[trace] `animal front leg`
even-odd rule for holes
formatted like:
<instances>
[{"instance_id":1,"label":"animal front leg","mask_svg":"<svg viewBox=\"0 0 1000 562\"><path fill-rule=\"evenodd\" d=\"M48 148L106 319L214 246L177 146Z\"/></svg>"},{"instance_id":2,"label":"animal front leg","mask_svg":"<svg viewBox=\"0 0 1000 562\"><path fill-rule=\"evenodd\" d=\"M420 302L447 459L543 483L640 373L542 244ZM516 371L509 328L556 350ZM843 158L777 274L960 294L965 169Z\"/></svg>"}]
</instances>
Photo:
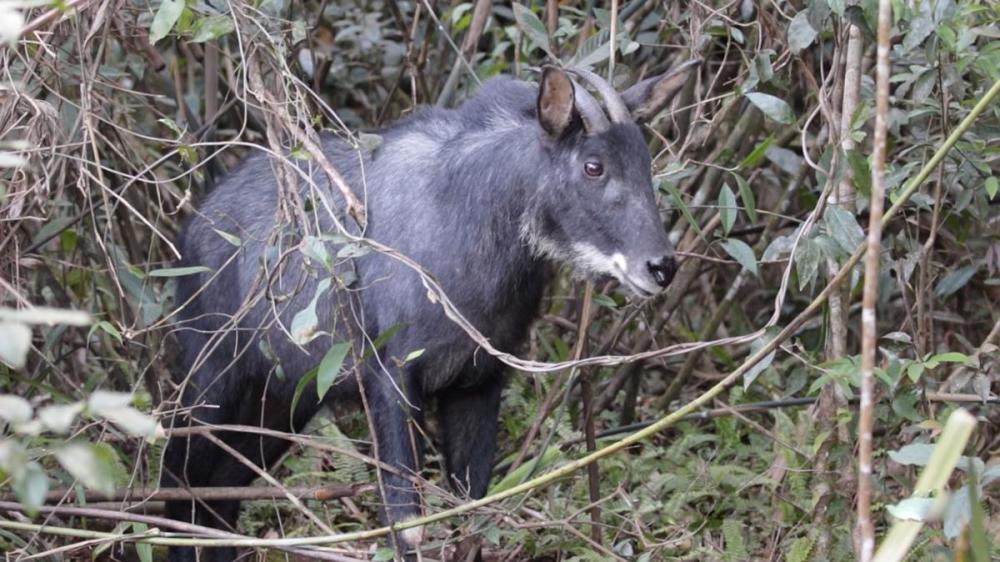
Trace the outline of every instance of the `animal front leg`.
<instances>
[{"instance_id":1,"label":"animal front leg","mask_svg":"<svg viewBox=\"0 0 1000 562\"><path fill-rule=\"evenodd\" d=\"M461 493L467 493L469 497L477 499L484 496L488 486L496 448L496 436L501 393L503 386L503 377L498 372L486 377L485 382L466 388L449 389L439 394L439 413L443 427L446 468L453 487Z\"/></svg>"},{"instance_id":2,"label":"animal front leg","mask_svg":"<svg viewBox=\"0 0 1000 562\"><path fill-rule=\"evenodd\" d=\"M408 521L421 515L421 498L413 482L422 452L422 444L415 426L420 422L420 394L413 383L414 377L413 372L405 375L401 384L392 384L386 373L375 371L364 383L364 391L379 462L393 470L379 469L381 491L384 503L383 516L387 524L391 524ZM423 528L410 528L395 534L400 550L419 547L423 537Z\"/></svg>"}]
</instances>

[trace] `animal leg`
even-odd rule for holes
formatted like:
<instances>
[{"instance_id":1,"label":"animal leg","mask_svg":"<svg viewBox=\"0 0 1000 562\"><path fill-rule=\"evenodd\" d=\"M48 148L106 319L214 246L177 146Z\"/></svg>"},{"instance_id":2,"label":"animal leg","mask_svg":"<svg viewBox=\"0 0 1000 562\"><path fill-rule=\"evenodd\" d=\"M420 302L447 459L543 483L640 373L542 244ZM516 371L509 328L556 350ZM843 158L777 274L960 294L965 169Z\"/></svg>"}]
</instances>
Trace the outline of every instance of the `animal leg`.
<instances>
[{"instance_id":1,"label":"animal leg","mask_svg":"<svg viewBox=\"0 0 1000 562\"><path fill-rule=\"evenodd\" d=\"M257 477L257 472L243 462L204 437L194 436L187 439L172 439L168 444L161 486L179 486L178 477L186 486L195 487L247 486ZM290 419L290 400L284 400L280 397L261 402L259 390L253 388L246 391L235 415L221 416L222 407L206 421L213 423L231 423L258 426L285 432L300 429L315 414L315 407L300 404L293 428ZM203 502L195 501L167 502L167 515L173 519L193 522L202 525L230 530L235 528L241 502L234 500L226 500ZM266 469L286 452L290 444L288 440L240 432L216 432L215 436L257 466ZM206 548L198 555L193 548L171 548L170 562L230 562L237 559L236 548Z\"/></svg>"},{"instance_id":2,"label":"animal leg","mask_svg":"<svg viewBox=\"0 0 1000 562\"><path fill-rule=\"evenodd\" d=\"M422 454L422 442L414 425L420 422L421 395L415 383L416 376L413 370L408 370L402 378L402 384L394 385L383 372L373 371L364 383L364 393L371 416L379 460L396 471L380 470L380 476L384 501L383 516L388 524L407 521L421 515L421 501L420 496L411 478L417 473L419 459ZM413 528L400 531L395 538L398 550L418 547L422 539L422 528ZM400 394L400 389L407 394L405 398Z\"/></svg>"},{"instance_id":3,"label":"animal leg","mask_svg":"<svg viewBox=\"0 0 1000 562\"><path fill-rule=\"evenodd\" d=\"M461 493L465 493L472 498L481 498L486 494L496 449L496 435L503 378L497 371L486 376L484 382L470 387L448 389L439 394L439 410L444 436L444 453L448 475L453 487Z\"/></svg>"}]
</instances>

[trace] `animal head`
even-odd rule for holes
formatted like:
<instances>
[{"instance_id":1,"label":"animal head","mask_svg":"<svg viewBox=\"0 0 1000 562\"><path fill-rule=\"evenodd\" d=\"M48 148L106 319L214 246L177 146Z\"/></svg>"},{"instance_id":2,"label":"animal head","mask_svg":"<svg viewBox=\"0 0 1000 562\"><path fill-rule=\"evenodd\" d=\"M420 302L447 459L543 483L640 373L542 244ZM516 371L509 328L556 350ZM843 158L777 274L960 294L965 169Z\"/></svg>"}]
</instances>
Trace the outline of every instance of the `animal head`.
<instances>
[{"instance_id":1,"label":"animal head","mask_svg":"<svg viewBox=\"0 0 1000 562\"><path fill-rule=\"evenodd\" d=\"M594 87L604 100L605 109L565 71L550 67L544 68L539 86L536 115L547 160L530 217L523 227L525 237L538 254L571 265L579 273L589 277L613 276L638 297L650 297L670 284L676 269L673 248L669 242L655 202L651 173L651 159L639 125L661 111L686 81L699 61L691 61L662 75L644 80L620 94L601 78L587 71L571 71Z\"/></svg>"}]
</instances>

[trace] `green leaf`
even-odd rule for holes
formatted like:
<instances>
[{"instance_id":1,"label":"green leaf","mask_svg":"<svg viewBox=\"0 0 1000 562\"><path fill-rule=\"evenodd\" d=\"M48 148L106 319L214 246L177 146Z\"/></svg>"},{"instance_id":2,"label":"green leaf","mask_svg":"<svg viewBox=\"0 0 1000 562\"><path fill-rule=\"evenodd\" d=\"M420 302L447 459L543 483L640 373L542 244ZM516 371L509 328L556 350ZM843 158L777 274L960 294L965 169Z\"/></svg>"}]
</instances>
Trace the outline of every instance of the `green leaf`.
<instances>
[{"instance_id":1,"label":"green leaf","mask_svg":"<svg viewBox=\"0 0 1000 562\"><path fill-rule=\"evenodd\" d=\"M755 197L747 181L738 174L732 173L737 183L741 200L748 219L751 224L756 224L758 217L756 210L756 206Z\"/></svg>"},{"instance_id":2,"label":"green leaf","mask_svg":"<svg viewBox=\"0 0 1000 562\"><path fill-rule=\"evenodd\" d=\"M154 45L171 31L181 16L185 8L185 4L184 0L163 0L152 21L149 32L149 37L150 43Z\"/></svg>"},{"instance_id":3,"label":"green leaf","mask_svg":"<svg viewBox=\"0 0 1000 562\"><path fill-rule=\"evenodd\" d=\"M593 301L594 303L604 307L614 309L618 308L618 303L614 299L607 295L603 294L593 294Z\"/></svg>"},{"instance_id":4,"label":"green leaf","mask_svg":"<svg viewBox=\"0 0 1000 562\"><path fill-rule=\"evenodd\" d=\"M27 422L33 417L33 408L27 400L19 396L6 394L0 395L0 418L11 424L18 424Z\"/></svg>"},{"instance_id":5,"label":"green leaf","mask_svg":"<svg viewBox=\"0 0 1000 562\"><path fill-rule=\"evenodd\" d=\"M793 124L795 120L794 114L791 108L786 102L779 98L772 95L759 92L751 92L744 95L767 116L775 121L782 124L789 125Z\"/></svg>"},{"instance_id":6,"label":"green leaf","mask_svg":"<svg viewBox=\"0 0 1000 562\"><path fill-rule=\"evenodd\" d=\"M790 51L793 55L797 54L802 50L810 46L814 41L817 35L817 30L813 28L808 19L808 14L806 10L802 10L795 16L789 24L787 31L788 46Z\"/></svg>"},{"instance_id":7,"label":"green leaf","mask_svg":"<svg viewBox=\"0 0 1000 562\"><path fill-rule=\"evenodd\" d=\"M659 187L670 195L673 206L681 211L683 217L702 239L704 239L704 235L698 223L695 219L687 206L684 202L681 194L671 182L661 181Z\"/></svg>"},{"instance_id":8,"label":"green leaf","mask_svg":"<svg viewBox=\"0 0 1000 562\"><path fill-rule=\"evenodd\" d=\"M898 450L888 452L889 457L896 463L904 465L909 465L924 466L928 463L934 448L933 444L913 443L902 447Z\"/></svg>"},{"instance_id":9,"label":"green leaf","mask_svg":"<svg viewBox=\"0 0 1000 562\"><path fill-rule=\"evenodd\" d=\"M105 447L77 442L73 442L65 445L55 452L56 460L75 478L88 488L108 494L114 492L114 470L113 455L109 449Z\"/></svg>"},{"instance_id":10,"label":"green leaf","mask_svg":"<svg viewBox=\"0 0 1000 562\"><path fill-rule=\"evenodd\" d=\"M754 148L740 163L738 167L743 170L749 170L757 167L764 158L768 150L774 141L773 133L758 143Z\"/></svg>"},{"instance_id":11,"label":"green leaf","mask_svg":"<svg viewBox=\"0 0 1000 562\"><path fill-rule=\"evenodd\" d=\"M747 549L742 536L743 523L732 519L725 519L722 524L722 533L724 538L725 556L726 560L734 562L748 559Z\"/></svg>"},{"instance_id":12,"label":"green leaf","mask_svg":"<svg viewBox=\"0 0 1000 562\"><path fill-rule=\"evenodd\" d=\"M806 237L802 237L799 242L794 255L795 265L799 283L799 289L804 290L816 279L820 262L822 258L820 247L812 240Z\"/></svg>"},{"instance_id":13,"label":"green leaf","mask_svg":"<svg viewBox=\"0 0 1000 562\"><path fill-rule=\"evenodd\" d=\"M186 132L184 128L180 126L177 122L172 119L168 117L164 117L157 120L157 122L165 126L173 132L178 137L182 137Z\"/></svg>"},{"instance_id":14,"label":"green leaf","mask_svg":"<svg viewBox=\"0 0 1000 562\"><path fill-rule=\"evenodd\" d=\"M110 322L101 320L94 324L89 332L88 339L95 331L100 330L106 333L116 339L118 343L123 343L123 339L121 333Z\"/></svg>"},{"instance_id":15,"label":"green leaf","mask_svg":"<svg viewBox=\"0 0 1000 562\"><path fill-rule=\"evenodd\" d=\"M938 354L932 356L929 360L941 363L957 363L966 364L971 360L968 356L959 352L946 352Z\"/></svg>"},{"instance_id":16,"label":"green leaf","mask_svg":"<svg viewBox=\"0 0 1000 562\"><path fill-rule=\"evenodd\" d=\"M916 409L917 405L920 400L920 394L913 392L897 391L891 401L891 405L893 412L905 419L907 419L915 423L919 423L923 421L923 417Z\"/></svg>"},{"instance_id":17,"label":"green leaf","mask_svg":"<svg viewBox=\"0 0 1000 562\"><path fill-rule=\"evenodd\" d=\"M362 356L361 360L364 361L371 357L374 351L380 349L403 327L403 323L398 323L391 326L378 335L372 343L372 345L366 349Z\"/></svg>"},{"instance_id":18,"label":"green leaf","mask_svg":"<svg viewBox=\"0 0 1000 562\"><path fill-rule=\"evenodd\" d=\"M320 281L317 287L313 298L305 308L296 313L292 320L290 327L290 332L293 342L299 345L305 345L314 339L319 335L318 330L318 320L316 309L319 298L330 288L331 280L327 278Z\"/></svg>"},{"instance_id":19,"label":"green leaf","mask_svg":"<svg viewBox=\"0 0 1000 562\"><path fill-rule=\"evenodd\" d=\"M351 349L351 343L343 342L332 345L320 363L317 371L316 380L318 397L321 401L336 381L348 353Z\"/></svg>"},{"instance_id":20,"label":"green leaf","mask_svg":"<svg viewBox=\"0 0 1000 562\"><path fill-rule=\"evenodd\" d=\"M134 543L137 556L140 562L153 562L153 554L152 545L145 542L138 541ZM131 524L133 532L140 535L147 533L149 527L145 524L136 522Z\"/></svg>"},{"instance_id":21,"label":"green leaf","mask_svg":"<svg viewBox=\"0 0 1000 562\"><path fill-rule=\"evenodd\" d=\"M904 37L901 45L904 52L909 52L917 47L934 31L935 27L934 23L930 14L916 14L909 22L909 29Z\"/></svg>"},{"instance_id":22,"label":"green leaf","mask_svg":"<svg viewBox=\"0 0 1000 562\"><path fill-rule=\"evenodd\" d=\"M152 417L130 406L104 411L103 416L124 431L130 434L145 437L152 439L160 435L162 431L157 421Z\"/></svg>"},{"instance_id":23,"label":"green leaf","mask_svg":"<svg viewBox=\"0 0 1000 562\"><path fill-rule=\"evenodd\" d=\"M885 508L894 518L902 520L922 521L926 520L933 507L937 500L934 498L916 497L905 499L894 505L889 505Z\"/></svg>"},{"instance_id":24,"label":"green leaf","mask_svg":"<svg viewBox=\"0 0 1000 562\"><path fill-rule=\"evenodd\" d=\"M1000 189L1000 182L998 182L998 178L994 176L990 176L984 183L984 187L988 195L991 199L995 198L997 194Z\"/></svg>"},{"instance_id":25,"label":"green leaf","mask_svg":"<svg viewBox=\"0 0 1000 562\"><path fill-rule=\"evenodd\" d=\"M989 541L987 537L985 522L987 518L979 497L980 488L977 481L978 476L975 470L969 470L969 481L968 485L971 515L969 529L972 558L974 562L987 562L991 560L989 552L990 548Z\"/></svg>"},{"instance_id":26,"label":"green leaf","mask_svg":"<svg viewBox=\"0 0 1000 562\"><path fill-rule=\"evenodd\" d=\"M370 153L373 153L383 145L384 141L383 137L379 135L371 133L358 133L358 142L362 149Z\"/></svg>"},{"instance_id":27,"label":"green leaf","mask_svg":"<svg viewBox=\"0 0 1000 562\"><path fill-rule=\"evenodd\" d=\"M355 258L364 256L370 252L369 246L353 242L343 245L336 255L339 258Z\"/></svg>"},{"instance_id":28,"label":"green leaf","mask_svg":"<svg viewBox=\"0 0 1000 562\"><path fill-rule=\"evenodd\" d=\"M114 259L119 279L129 298L127 300L130 306L134 307L136 315L141 321L141 326L148 326L161 317L164 311L164 305L150 284L142 278L142 271L128 263L126 255L120 247L112 245L108 247Z\"/></svg>"},{"instance_id":29,"label":"green leaf","mask_svg":"<svg viewBox=\"0 0 1000 562\"><path fill-rule=\"evenodd\" d=\"M864 232L853 214L841 207L833 205L828 205L824 212L823 218L829 234L841 249L848 254L852 254L855 250L864 240Z\"/></svg>"},{"instance_id":30,"label":"green leaf","mask_svg":"<svg viewBox=\"0 0 1000 562\"><path fill-rule=\"evenodd\" d=\"M14 489L20 503L30 512L34 512L45 503L46 496L49 489L49 480L44 470L36 463L29 463L25 468L23 476L15 479L14 484Z\"/></svg>"},{"instance_id":31,"label":"green leaf","mask_svg":"<svg viewBox=\"0 0 1000 562\"><path fill-rule=\"evenodd\" d=\"M946 538L953 540L965 531L971 518L971 505L969 493L969 486L967 485L962 487L951 496L945 513L942 519L942 530Z\"/></svg>"},{"instance_id":32,"label":"green leaf","mask_svg":"<svg viewBox=\"0 0 1000 562\"><path fill-rule=\"evenodd\" d=\"M391 548L379 548L375 553L371 560L374 562L387 562L393 560L395 556L395 550Z\"/></svg>"},{"instance_id":33,"label":"green leaf","mask_svg":"<svg viewBox=\"0 0 1000 562\"><path fill-rule=\"evenodd\" d=\"M490 495L504 491L520 483L532 474L551 466L565 457L559 446L549 446L541 456L526 461L515 470L509 473L489 490Z\"/></svg>"},{"instance_id":34,"label":"green leaf","mask_svg":"<svg viewBox=\"0 0 1000 562\"><path fill-rule=\"evenodd\" d=\"M299 378L294 391L289 412L289 423L294 427L295 420L294 415L297 410L297 405L308 385L316 379L318 374L318 367L308 371Z\"/></svg>"},{"instance_id":35,"label":"green leaf","mask_svg":"<svg viewBox=\"0 0 1000 562\"><path fill-rule=\"evenodd\" d=\"M466 14L473 8L473 3L462 3L452 9L449 18L452 25L456 25L463 17Z\"/></svg>"},{"instance_id":36,"label":"green leaf","mask_svg":"<svg viewBox=\"0 0 1000 562\"><path fill-rule=\"evenodd\" d=\"M32 332L28 326L19 322L0 321L0 362L16 370L22 369L25 365L31 344Z\"/></svg>"},{"instance_id":37,"label":"green leaf","mask_svg":"<svg viewBox=\"0 0 1000 562\"><path fill-rule=\"evenodd\" d=\"M943 299L953 294L964 287L972 278L976 274L978 267L974 265L968 265L960 268L947 274L935 287L934 292L937 297Z\"/></svg>"},{"instance_id":38,"label":"green leaf","mask_svg":"<svg viewBox=\"0 0 1000 562\"><path fill-rule=\"evenodd\" d=\"M587 38L579 47L570 64L572 66L586 68L590 68L602 62L610 57L610 34L608 29L601 29L600 31Z\"/></svg>"},{"instance_id":39,"label":"green leaf","mask_svg":"<svg viewBox=\"0 0 1000 562\"><path fill-rule=\"evenodd\" d=\"M130 406L133 400L131 393L97 390L92 393L88 400L88 407L91 412L97 415L101 415L106 411Z\"/></svg>"},{"instance_id":40,"label":"green leaf","mask_svg":"<svg viewBox=\"0 0 1000 562\"><path fill-rule=\"evenodd\" d=\"M323 266L328 271L332 272L333 266L333 262L322 239L314 236L308 236L303 239L300 249L303 255Z\"/></svg>"},{"instance_id":41,"label":"green leaf","mask_svg":"<svg viewBox=\"0 0 1000 562\"><path fill-rule=\"evenodd\" d=\"M871 194L871 173L867 158L862 154L856 150L851 150L847 152L847 159L850 170L853 183L858 191L865 195Z\"/></svg>"},{"instance_id":42,"label":"green leaf","mask_svg":"<svg viewBox=\"0 0 1000 562\"><path fill-rule=\"evenodd\" d=\"M80 402L69 404L57 404L47 406L39 410L38 417L44 427L48 430L56 433L63 434L68 433L76 416L84 409L84 404Z\"/></svg>"},{"instance_id":43,"label":"green leaf","mask_svg":"<svg viewBox=\"0 0 1000 562\"><path fill-rule=\"evenodd\" d=\"M402 362L407 363L418 358L424 354L425 349L419 349L409 353Z\"/></svg>"},{"instance_id":44,"label":"green leaf","mask_svg":"<svg viewBox=\"0 0 1000 562\"><path fill-rule=\"evenodd\" d=\"M743 376L743 384L744 390L748 389L759 375L771 365L776 355L776 351L772 351L746 372ZM764 348L775 336L777 332L769 329L764 336L751 342L750 351L750 355L754 355L760 350Z\"/></svg>"},{"instance_id":45,"label":"green leaf","mask_svg":"<svg viewBox=\"0 0 1000 562\"><path fill-rule=\"evenodd\" d=\"M767 247L764 251L762 256L761 261L770 261L789 254L793 249L795 241L793 235L777 236Z\"/></svg>"},{"instance_id":46,"label":"green leaf","mask_svg":"<svg viewBox=\"0 0 1000 562\"><path fill-rule=\"evenodd\" d=\"M784 562L807 562L812 551L815 540L811 537L800 537L794 541L784 554Z\"/></svg>"},{"instance_id":47,"label":"green leaf","mask_svg":"<svg viewBox=\"0 0 1000 562\"><path fill-rule=\"evenodd\" d=\"M238 237L218 229L213 228L213 231L225 240L230 244L236 247L240 247L242 244L242 240Z\"/></svg>"},{"instance_id":48,"label":"green leaf","mask_svg":"<svg viewBox=\"0 0 1000 562\"><path fill-rule=\"evenodd\" d=\"M756 258L752 248L740 239L727 239L721 243L724 250L745 269L751 272L752 274L757 275L758 271Z\"/></svg>"},{"instance_id":49,"label":"green leaf","mask_svg":"<svg viewBox=\"0 0 1000 562\"><path fill-rule=\"evenodd\" d=\"M196 21L192 29L193 36L191 41L197 43L209 41L221 37L230 33L236 28L231 17L226 15L216 15L202 18Z\"/></svg>"},{"instance_id":50,"label":"green leaf","mask_svg":"<svg viewBox=\"0 0 1000 562\"><path fill-rule=\"evenodd\" d=\"M722 227L724 232L727 237L735 223L737 216L737 208L734 194L728 184L724 183L720 191L718 200L718 204Z\"/></svg>"},{"instance_id":51,"label":"green leaf","mask_svg":"<svg viewBox=\"0 0 1000 562\"><path fill-rule=\"evenodd\" d=\"M162 434L162 429L154 418L138 410L131 406L134 397L127 393L110 392L100 390L93 393L89 399L87 405L91 415L106 419L127 433L152 439Z\"/></svg>"},{"instance_id":52,"label":"green leaf","mask_svg":"<svg viewBox=\"0 0 1000 562\"><path fill-rule=\"evenodd\" d=\"M512 6L515 18L519 28L536 46L542 49L553 58L557 58L549 49L549 40L548 33L543 22L528 8L523 5L515 3Z\"/></svg>"},{"instance_id":53,"label":"green leaf","mask_svg":"<svg viewBox=\"0 0 1000 562\"><path fill-rule=\"evenodd\" d=\"M203 266L187 266L189 267L168 268L158 269L150 271L147 275L150 277L175 277L191 275L206 272L212 272L210 268Z\"/></svg>"}]
</instances>

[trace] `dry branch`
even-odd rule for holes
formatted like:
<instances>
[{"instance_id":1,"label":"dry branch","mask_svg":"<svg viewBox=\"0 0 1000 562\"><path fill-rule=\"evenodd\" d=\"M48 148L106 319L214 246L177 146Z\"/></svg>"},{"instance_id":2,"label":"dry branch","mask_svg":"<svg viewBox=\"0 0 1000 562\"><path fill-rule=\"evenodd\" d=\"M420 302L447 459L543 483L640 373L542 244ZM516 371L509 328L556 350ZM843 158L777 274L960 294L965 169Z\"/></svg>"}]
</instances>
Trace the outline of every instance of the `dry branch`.
<instances>
[{"instance_id":1,"label":"dry branch","mask_svg":"<svg viewBox=\"0 0 1000 562\"><path fill-rule=\"evenodd\" d=\"M869 229L866 242L865 282L863 292L861 378L858 430L858 465L857 520L859 539L858 557L861 562L869 562L873 556L875 540L873 523L871 519L872 471L872 435L874 423L874 372L877 349L876 307L878 298L878 284L883 218L883 203L885 192L885 173L889 111L889 87L891 72L889 57L892 16L890 0L880 0L878 14L878 38L876 69L876 107L872 169L872 190L869 208Z\"/></svg>"},{"instance_id":2,"label":"dry branch","mask_svg":"<svg viewBox=\"0 0 1000 562\"><path fill-rule=\"evenodd\" d=\"M142 523L154 528L153 533L159 528L170 529L191 535L224 539L229 538L241 539L241 535L220 530L215 528L192 524L161 517L111 510L62 506L42 506L37 510L42 513L66 517L75 517L90 518L114 521ZM16 524L16 522L0 520L0 528L4 527L84 538L114 540L121 535L76 529L62 529L49 525ZM360 560L313 548L302 548L275 546L279 550L317 560L328 560L332 562L360 562ZM24 513L24 508L20 504L8 501L0 501L0 511L15 513ZM69 545L70 549L75 549L77 545Z\"/></svg>"},{"instance_id":3,"label":"dry branch","mask_svg":"<svg viewBox=\"0 0 1000 562\"><path fill-rule=\"evenodd\" d=\"M107 502L140 503L156 501L183 501L196 499L205 501L228 500L265 500L286 499L290 495L303 500L324 501L353 496L370 491L374 488L369 484L346 484L315 487L293 487L283 488L270 486L221 487L161 488L125 488L116 490L109 494L94 490L85 490L82 497L88 502ZM78 492L72 488L61 488L48 491L45 501L49 503L62 502L69 498L76 498ZM16 501L14 494L0 494L0 501Z\"/></svg>"}]
</instances>

